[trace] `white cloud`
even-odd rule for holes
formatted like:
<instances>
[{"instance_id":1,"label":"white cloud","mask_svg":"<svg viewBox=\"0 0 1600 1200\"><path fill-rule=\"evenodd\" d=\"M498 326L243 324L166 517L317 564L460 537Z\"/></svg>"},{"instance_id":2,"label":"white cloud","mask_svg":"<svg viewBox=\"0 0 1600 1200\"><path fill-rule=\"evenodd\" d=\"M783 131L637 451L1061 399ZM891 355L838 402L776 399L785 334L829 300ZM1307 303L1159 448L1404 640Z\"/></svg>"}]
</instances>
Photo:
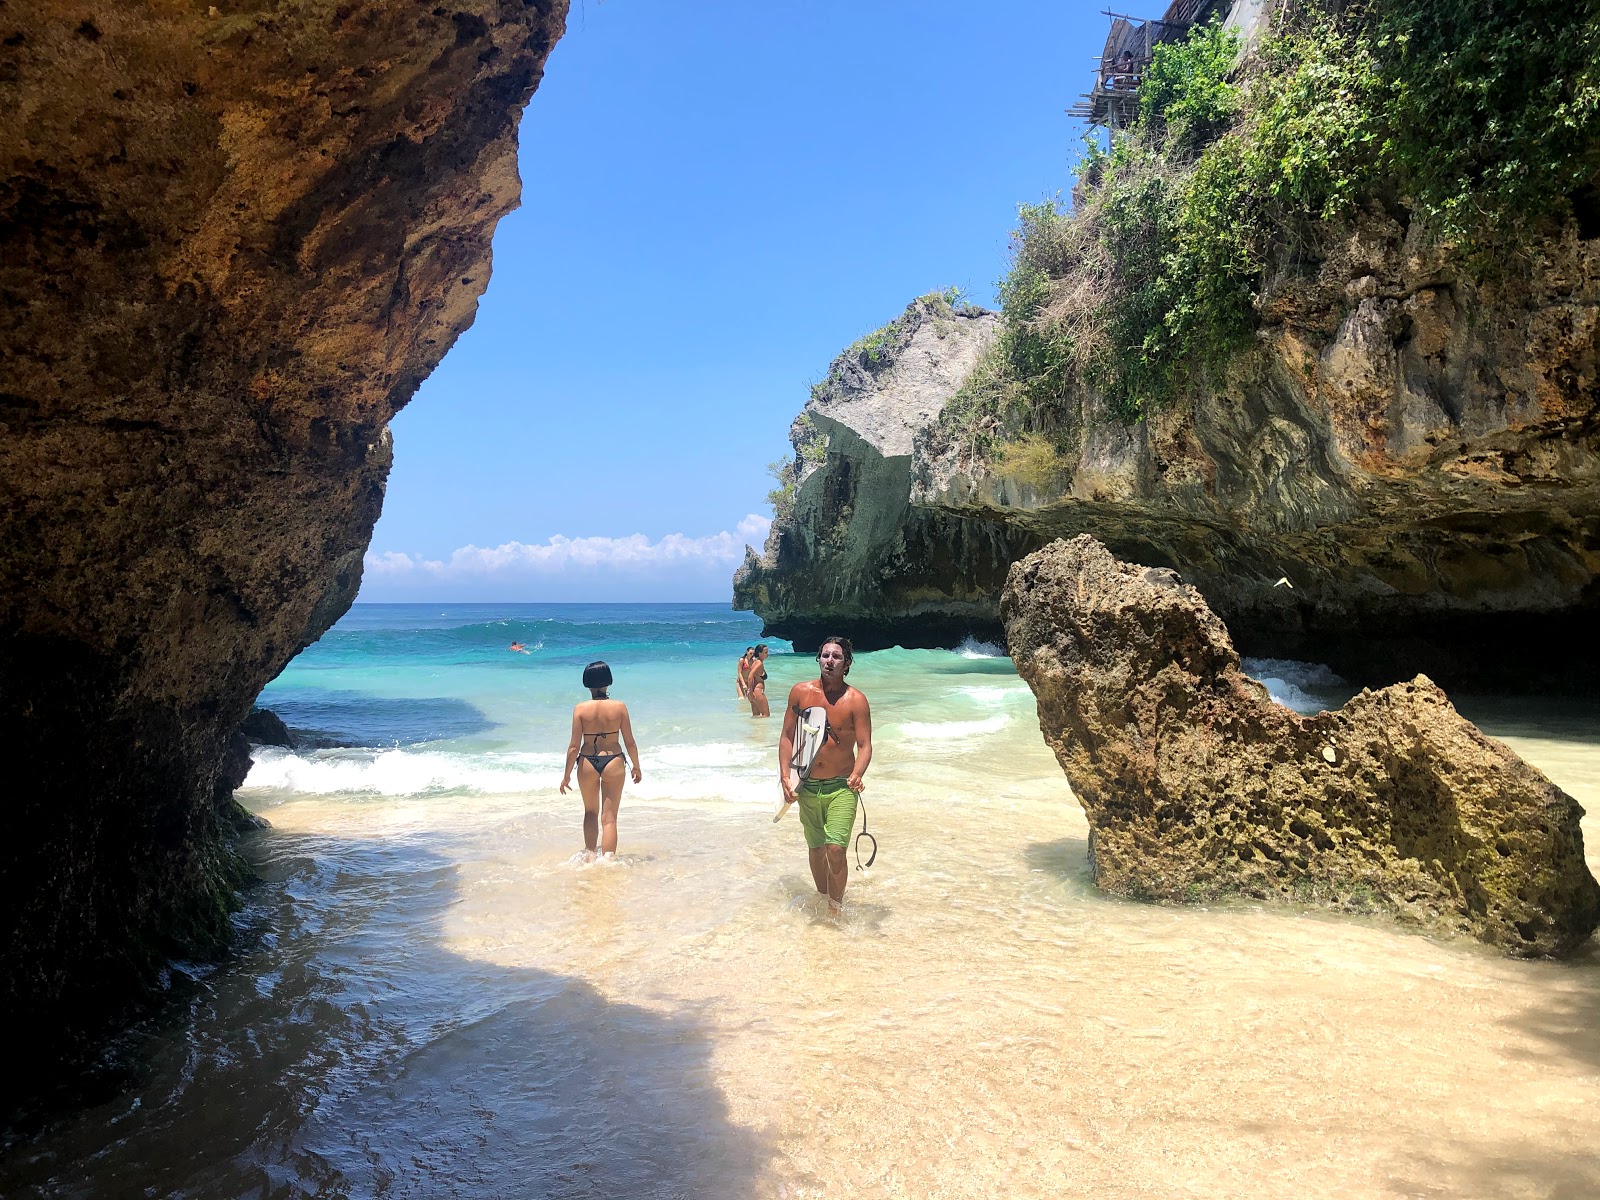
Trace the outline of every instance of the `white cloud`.
<instances>
[{"instance_id":1,"label":"white cloud","mask_svg":"<svg viewBox=\"0 0 1600 1200\"><path fill-rule=\"evenodd\" d=\"M462 546L442 561L396 551L369 552L364 559L367 574L388 581L427 580L450 581L506 575L555 575L571 570L643 573L658 569L732 567L742 560L746 543L762 546L772 521L757 514L749 514L732 530L694 538L676 532L653 541L641 533L620 537L570 538L559 534L538 545L512 541L494 547Z\"/></svg>"}]
</instances>

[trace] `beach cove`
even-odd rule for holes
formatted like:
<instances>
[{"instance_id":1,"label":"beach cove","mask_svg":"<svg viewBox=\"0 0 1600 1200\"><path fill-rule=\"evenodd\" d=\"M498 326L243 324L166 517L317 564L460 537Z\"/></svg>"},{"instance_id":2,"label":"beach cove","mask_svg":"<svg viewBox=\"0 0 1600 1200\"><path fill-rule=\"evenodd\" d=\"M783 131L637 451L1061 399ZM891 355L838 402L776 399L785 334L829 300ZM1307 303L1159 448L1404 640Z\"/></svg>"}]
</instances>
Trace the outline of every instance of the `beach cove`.
<instances>
[{"instance_id":1,"label":"beach cove","mask_svg":"<svg viewBox=\"0 0 1600 1200\"><path fill-rule=\"evenodd\" d=\"M151 1195L623 1196L1396 1196L1579 1197L1600 1193L1600 957L1590 945L1568 963L1511 961L1469 941L1438 942L1376 919L1241 904L1170 908L1104 898L1088 881L1085 820L1039 735L1031 694L995 646L862 654L850 676L874 704L876 755L865 800L878 863L852 878L842 927L823 918L793 816L773 826L775 721L755 723L733 696L732 663L760 626L719 606L358 606L270 686L262 701L326 744L262 751L239 799L273 823L244 846L265 881L247 894L237 955L213 970L179 967L174 1004L130 1038L134 1081L8 1151L0 1171L5 1196L71 1197L140 1189ZM556 794L577 673L594 656L611 661L638 735L646 780L624 793L619 864L581 865L577 797ZM1459 696L1457 705L1593 811L1600 803L1600 735L1592 703ZM1314 665L1251 661L1277 699L1303 709L1340 702L1349 690ZM778 642L770 666L775 703L815 665ZM1585 820L1591 869L1600 831Z\"/></svg>"}]
</instances>

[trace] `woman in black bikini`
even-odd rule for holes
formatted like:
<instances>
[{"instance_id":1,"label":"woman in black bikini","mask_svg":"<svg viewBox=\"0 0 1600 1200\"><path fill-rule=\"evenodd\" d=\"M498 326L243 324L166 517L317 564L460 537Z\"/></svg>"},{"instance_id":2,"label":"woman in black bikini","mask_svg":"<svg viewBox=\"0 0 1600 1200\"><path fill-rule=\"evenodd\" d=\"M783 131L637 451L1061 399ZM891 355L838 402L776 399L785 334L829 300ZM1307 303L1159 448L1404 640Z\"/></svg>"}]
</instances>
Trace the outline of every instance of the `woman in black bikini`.
<instances>
[{"instance_id":1,"label":"woman in black bikini","mask_svg":"<svg viewBox=\"0 0 1600 1200\"><path fill-rule=\"evenodd\" d=\"M618 839L616 821L625 779L624 761L631 762L632 779L637 784L643 777L626 704L609 698L606 692L614 680L606 662L596 661L584 669L582 685L590 690L592 699L575 705L570 739L560 791L564 795L570 789L574 767L578 762L578 782L584 805L584 861L593 861L598 851L603 858L614 858ZM626 761L621 749L626 746Z\"/></svg>"},{"instance_id":2,"label":"woman in black bikini","mask_svg":"<svg viewBox=\"0 0 1600 1200\"><path fill-rule=\"evenodd\" d=\"M770 708L766 693L765 685L767 674L764 664L769 652L765 643L756 647L754 653L745 665L744 677L753 717L770 717Z\"/></svg>"}]
</instances>

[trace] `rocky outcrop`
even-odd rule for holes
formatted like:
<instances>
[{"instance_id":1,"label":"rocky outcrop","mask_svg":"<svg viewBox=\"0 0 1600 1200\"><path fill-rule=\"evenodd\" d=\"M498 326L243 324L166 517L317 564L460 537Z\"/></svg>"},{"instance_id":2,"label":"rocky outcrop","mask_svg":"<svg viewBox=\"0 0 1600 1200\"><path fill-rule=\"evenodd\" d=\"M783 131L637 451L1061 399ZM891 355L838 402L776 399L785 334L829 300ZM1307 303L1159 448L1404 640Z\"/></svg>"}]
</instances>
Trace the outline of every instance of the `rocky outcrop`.
<instances>
[{"instance_id":1,"label":"rocky outcrop","mask_svg":"<svg viewBox=\"0 0 1600 1200\"><path fill-rule=\"evenodd\" d=\"M1427 677L1358 695L1338 711L1302 717L1272 701L1260 684L1244 675L1226 629L1198 593L1169 570L1122 563L1092 537L1081 535L1038 551L1012 566L1001 604L1010 654L1036 696L1041 728L1089 818L1091 866L1097 885L1120 896L1171 901L1199 901L1226 895L1382 909L1426 929L1469 934L1515 955L1564 955L1584 941L1600 921L1600 888L1585 867L1579 805L1501 744L1478 732Z\"/></svg>"},{"instance_id":2,"label":"rocky outcrop","mask_svg":"<svg viewBox=\"0 0 1600 1200\"><path fill-rule=\"evenodd\" d=\"M803 649L830 633L846 628L859 649L871 649L911 640L924 644L954 644L974 630L998 635L992 599L1003 580L1004 566L1018 549L999 525L965 520L911 505L913 437L938 417L996 338L998 318L994 313L931 296L915 300L898 319L848 349L833 364L790 429L794 455L774 495L777 517L762 556L749 552L734 581L735 608L753 608L765 619L767 633L791 639Z\"/></svg>"},{"instance_id":3,"label":"rocky outcrop","mask_svg":"<svg viewBox=\"0 0 1600 1200\"><path fill-rule=\"evenodd\" d=\"M976 621L993 619L1008 562L1059 537L1091 532L1125 559L1178 569L1201 590L1247 651L1332 661L1353 677L1372 679L1422 669L1448 681L1475 676L1509 654L1508 682L1537 683L1543 670L1567 666L1578 680L1600 678L1600 642L1588 635L1600 611L1600 239L1582 240L1575 225L1500 278L1480 279L1416 228L1375 211L1302 252L1299 266L1273 280L1262 297L1256 345L1196 384L1179 404L1132 426L1115 417L1092 388L1078 388L1053 410L1016 416L946 412L916 429L905 511L909 522L937 522L946 535L927 558L908 557L896 570L928 581L906 612L902 641L917 642L916 611L956 602ZM814 590L788 586L797 571L781 553L754 604L776 633L809 619ZM824 545L837 531L817 505L774 527L776 544ZM1029 446L1049 450L1019 471ZM825 563L807 561L803 572L826 575Z\"/></svg>"},{"instance_id":4,"label":"rocky outcrop","mask_svg":"<svg viewBox=\"0 0 1600 1200\"><path fill-rule=\"evenodd\" d=\"M254 708L240 725L239 731L251 745L276 746L294 749L296 740L278 715L270 709Z\"/></svg>"},{"instance_id":5,"label":"rocky outcrop","mask_svg":"<svg viewBox=\"0 0 1600 1200\"><path fill-rule=\"evenodd\" d=\"M518 198L515 123L565 22L565 0L458 0L443 8L385 0L310 5L271 0L151 6L39 0L0 7L0 459L0 722L13 733L5 850L0 852L0 1004L41 1051L62 1026L85 1027L140 990L171 951L203 952L225 939L234 878L216 787L233 733L263 685L342 613L353 597L390 462L388 423L471 320L488 277L491 232Z\"/></svg>"}]
</instances>

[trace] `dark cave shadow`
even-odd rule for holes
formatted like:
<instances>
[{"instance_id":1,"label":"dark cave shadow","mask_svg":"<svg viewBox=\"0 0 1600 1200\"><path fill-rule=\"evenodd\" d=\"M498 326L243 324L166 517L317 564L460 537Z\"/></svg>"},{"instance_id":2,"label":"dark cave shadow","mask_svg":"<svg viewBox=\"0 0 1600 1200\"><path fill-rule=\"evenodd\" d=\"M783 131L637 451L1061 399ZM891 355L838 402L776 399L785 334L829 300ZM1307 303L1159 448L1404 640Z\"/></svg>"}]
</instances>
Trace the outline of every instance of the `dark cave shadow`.
<instances>
[{"instance_id":1,"label":"dark cave shadow","mask_svg":"<svg viewBox=\"0 0 1600 1200\"><path fill-rule=\"evenodd\" d=\"M414 844L278 834L268 830L254 839L250 852L265 877L250 897L236 954L125 1038L119 1091L87 1087L81 1105L0 1149L0 1193L10 1200L109 1195L117 1179L143 1195L206 1197L676 1197L749 1195L773 1152L762 1137L733 1124L711 1070L712 1032L697 1018L611 1001L581 980L537 969L502 966L459 956L443 945L442 922L459 893L454 864ZM357 936L367 949L358 963L343 948Z\"/></svg>"},{"instance_id":2,"label":"dark cave shadow","mask_svg":"<svg viewBox=\"0 0 1600 1200\"><path fill-rule=\"evenodd\" d=\"M299 749L409 745L475 735L496 728L496 724L472 704L454 697L409 698L379 698L355 691L304 688L269 690L258 701L276 713L294 735Z\"/></svg>"}]
</instances>

